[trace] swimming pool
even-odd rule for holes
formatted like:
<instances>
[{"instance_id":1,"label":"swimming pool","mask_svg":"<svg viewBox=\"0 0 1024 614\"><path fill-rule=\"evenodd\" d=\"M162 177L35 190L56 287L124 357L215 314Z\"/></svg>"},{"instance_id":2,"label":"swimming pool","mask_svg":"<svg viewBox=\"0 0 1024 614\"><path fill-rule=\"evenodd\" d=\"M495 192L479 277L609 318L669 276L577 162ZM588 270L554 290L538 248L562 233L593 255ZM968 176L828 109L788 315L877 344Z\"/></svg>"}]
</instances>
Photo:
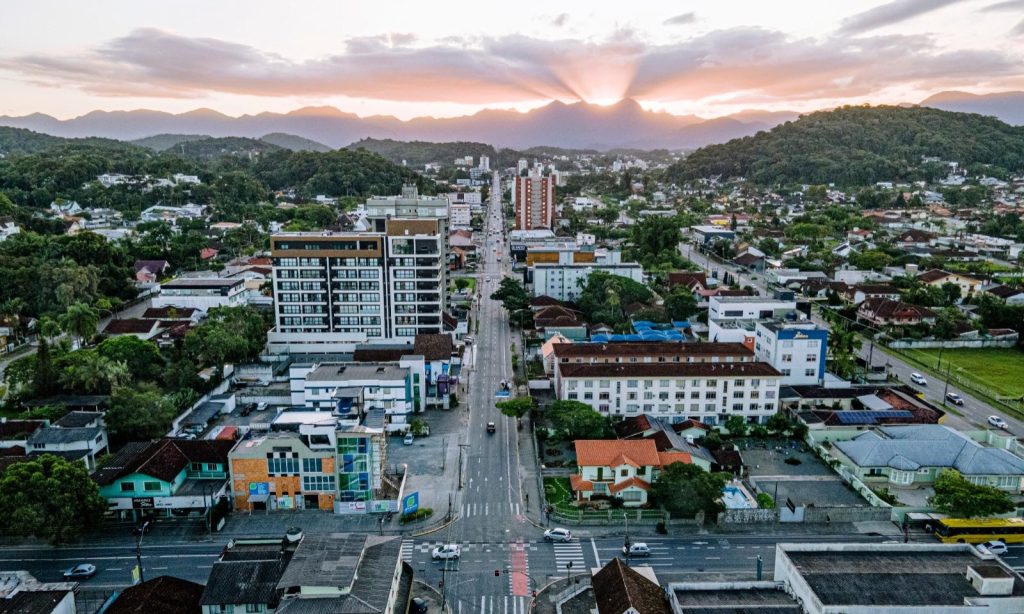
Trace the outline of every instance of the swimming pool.
<instances>
[{"instance_id":1,"label":"swimming pool","mask_svg":"<svg viewBox=\"0 0 1024 614\"><path fill-rule=\"evenodd\" d=\"M726 509L752 509L753 505L742 489L737 486L731 485L725 485L723 489L722 501Z\"/></svg>"}]
</instances>

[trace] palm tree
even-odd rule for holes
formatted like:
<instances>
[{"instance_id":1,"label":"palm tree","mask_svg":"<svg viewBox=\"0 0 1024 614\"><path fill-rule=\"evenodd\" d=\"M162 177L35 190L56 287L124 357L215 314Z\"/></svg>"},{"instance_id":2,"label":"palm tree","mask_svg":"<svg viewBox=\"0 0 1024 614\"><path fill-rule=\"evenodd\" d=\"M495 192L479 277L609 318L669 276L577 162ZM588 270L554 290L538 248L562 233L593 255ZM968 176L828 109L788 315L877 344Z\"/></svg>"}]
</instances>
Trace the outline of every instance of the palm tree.
<instances>
[{"instance_id":1,"label":"palm tree","mask_svg":"<svg viewBox=\"0 0 1024 614\"><path fill-rule=\"evenodd\" d=\"M60 383L66 388L83 393L106 393L127 382L131 375L126 363L119 361L113 361L97 353L93 349L74 353L78 360L65 367L60 377Z\"/></svg>"},{"instance_id":2,"label":"palm tree","mask_svg":"<svg viewBox=\"0 0 1024 614\"><path fill-rule=\"evenodd\" d=\"M45 317L41 320L39 328L40 334L52 343L54 339L62 334L63 330L59 322L49 317Z\"/></svg>"},{"instance_id":3,"label":"palm tree","mask_svg":"<svg viewBox=\"0 0 1024 614\"><path fill-rule=\"evenodd\" d=\"M81 302L76 302L68 307L66 312L61 319L61 323L65 330L76 338L78 347L82 346L85 340L92 338L96 334L99 321L99 315L93 308L86 304Z\"/></svg>"}]
</instances>

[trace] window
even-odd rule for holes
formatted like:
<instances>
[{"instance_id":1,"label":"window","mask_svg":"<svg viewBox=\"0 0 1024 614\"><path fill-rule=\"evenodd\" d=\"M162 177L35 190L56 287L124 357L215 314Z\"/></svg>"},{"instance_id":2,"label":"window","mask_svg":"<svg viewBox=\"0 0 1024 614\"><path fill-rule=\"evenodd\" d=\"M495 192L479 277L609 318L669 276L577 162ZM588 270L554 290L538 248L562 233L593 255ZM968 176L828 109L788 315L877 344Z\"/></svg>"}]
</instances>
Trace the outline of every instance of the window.
<instances>
[{"instance_id":1,"label":"window","mask_svg":"<svg viewBox=\"0 0 1024 614\"><path fill-rule=\"evenodd\" d=\"M621 470L620 471L620 477L627 477L629 472L628 473L628 469L623 469Z\"/></svg>"},{"instance_id":2,"label":"window","mask_svg":"<svg viewBox=\"0 0 1024 614\"><path fill-rule=\"evenodd\" d=\"M160 482L144 482L144 490L147 492L156 492L160 491L162 487Z\"/></svg>"},{"instance_id":3,"label":"window","mask_svg":"<svg viewBox=\"0 0 1024 614\"><path fill-rule=\"evenodd\" d=\"M808 354L807 357L807 362L811 362L812 363L817 362L817 355L815 354Z\"/></svg>"},{"instance_id":4,"label":"window","mask_svg":"<svg viewBox=\"0 0 1024 614\"><path fill-rule=\"evenodd\" d=\"M135 484L131 482L121 482L120 487L121 492L135 492Z\"/></svg>"},{"instance_id":5,"label":"window","mask_svg":"<svg viewBox=\"0 0 1024 614\"><path fill-rule=\"evenodd\" d=\"M705 393L705 399L714 399L717 397L717 393L714 391L709 391Z\"/></svg>"},{"instance_id":6,"label":"window","mask_svg":"<svg viewBox=\"0 0 1024 614\"><path fill-rule=\"evenodd\" d=\"M333 475L308 475L303 477L303 491L335 491L335 479Z\"/></svg>"},{"instance_id":7,"label":"window","mask_svg":"<svg viewBox=\"0 0 1024 614\"><path fill-rule=\"evenodd\" d=\"M245 613L259 613L264 612L264 606L261 604L246 604L245 609Z\"/></svg>"},{"instance_id":8,"label":"window","mask_svg":"<svg viewBox=\"0 0 1024 614\"><path fill-rule=\"evenodd\" d=\"M736 399L742 399L744 396L744 391L734 391L733 394L733 398Z\"/></svg>"},{"instance_id":9,"label":"window","mask_svg":"<svg viewBox=\"0 0 1024 614\"><path fill-rule=\"evenodd\" d=\"M792 360L792 354L782 354L781 358L783 362L791 362Z\"/></svg>"},{"instance_id":10,"label":"window","mask_svg":"<svg viewBox=\"0 0 1024 614\"><path fill-rule=\"evenodd\" d=\"M627 380L627 387L630 388L637 388L638 386L638 381L636 380Z\"/></svg>"},{"instance_id":11,"label":"window","mask_svg":"<svg viewBox=\"0 0 1024 614\"><path fill-rule=\"evenodd\" d=\"M295 474L299 473L299 458L268 458L268 475Z\"/></svg>"},{"instance_id":12,"label":"window","mask_svg":"<svg viewBox=\"0 0 1024 614\"><path fill-rule=\"evenodd\" d=\"M787 377L791 375L791 370L789 369L782 369L781 372L784 377Z\"/></svg>"},{"instance_id":13,"label":"window","mask_svg":"<svg viewBox=\"0 0 1024 614\"><path fill-rule=\"evenodd\" d=\"M743 409L743 404L739 403L734 403L732 406L732 410L735 411L742 411Z\"/></svg>"},{"instance_id":14,"label":"window","mask_svg":"<svg viewBox=\"0 0 1024 614\"><path fill-rule=\"evenodd\" d=\"M805 372L805 376L811 377L815 375L817 370L813 369L806 369Z\"/></svg>"},{"instance_id":15,"label":"window","mask_svg":"<svg viewBox=\"0 0 1024 614\"><path fill-rule=\"evenodd\" d=\"M318 458L306 458L302 459L303 469L303 473L323 473L322 463L322 459Z\"/></svg>"}]
</instances>

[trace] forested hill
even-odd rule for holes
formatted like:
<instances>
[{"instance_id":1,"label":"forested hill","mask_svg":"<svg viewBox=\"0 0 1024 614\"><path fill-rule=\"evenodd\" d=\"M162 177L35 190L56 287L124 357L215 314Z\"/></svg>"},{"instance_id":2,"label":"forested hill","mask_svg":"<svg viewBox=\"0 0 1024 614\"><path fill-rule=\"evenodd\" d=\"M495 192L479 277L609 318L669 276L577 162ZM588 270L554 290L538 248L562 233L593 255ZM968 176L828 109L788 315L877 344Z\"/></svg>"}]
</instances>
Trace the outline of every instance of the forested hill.
<instances>
[{"instance_id":1,"label":"forested hill","mask_svg":"<svg viewBox=\"0 0 1024 614\"><path fill-rule=\"evenodd\" d=\"M1011 126L991 117L942 111L930 108L876 107L844 107L831 111L815 112L756 135L702 148L667 169L667 178L677 182L709 176L742 177L761 185L807 183L852 186L892 180L933 179L949 170L941 165L922 165L922 156L934 156L966 166L984 164L996 167L991 172L1024 170L1024 127Z\"/></svg>"},{"instance_id":2,"label":"forested hill","mask_svg":"<svg viewBox=\"0 0 1024 614\"><path fill-rule=\"evenodd\" d=\"M474 156L474 163L478 163L480 155L487 156L494 162L497 158L497 153L494 147L486 144L473 142L444 142L440 143L421 141L400 141L389 139L380 139L364 138L347 146L347 149L363 149L380 155L394 163L418 167L431 162L437 162L450 165L456 157Z\"/></svg>"},{"instance_id":3,"label":"forested hill","mask_svg":"<svg viewBox=\"0 0 1024 614\"><path fill-rule=\"evenodd\" d=\"M25 129L0 126L0 155L5 156L16 154L34 153L49 150L65 145L118 148L123 147L123 143L112 139L98 138L93 137L75 139L58 137Z\"/></svg>"}]
</instances>

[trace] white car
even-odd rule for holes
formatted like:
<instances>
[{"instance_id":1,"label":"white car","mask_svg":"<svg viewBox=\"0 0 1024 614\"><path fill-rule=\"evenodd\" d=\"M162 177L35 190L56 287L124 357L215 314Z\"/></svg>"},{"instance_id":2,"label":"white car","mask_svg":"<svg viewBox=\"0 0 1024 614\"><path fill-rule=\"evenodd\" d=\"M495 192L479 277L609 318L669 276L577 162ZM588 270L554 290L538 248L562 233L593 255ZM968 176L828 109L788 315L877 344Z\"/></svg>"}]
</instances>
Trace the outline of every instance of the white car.
<instances>
[{"instance_id":1,"label":"white car","mask_svg":"<svg viewBox=\"0 0 1024 614\"><path fill-rule=\"evenodd\" d=\"M545 540L563 542L569 542L573 538L570 530L562 528L553 528L545 531L544 536Z\"/></svg>"},{"instance_id":2,"label":"white car","mask_svg":"<svg viewBox=\"0 0 1024 614\"><path fill-rule=\"evenodd\" d=\"M994 540L977 545L977 549L984 554L1005 555L1008 550L1006 544L999 540Z\"/></svg>"},{"instance_id":3,"label":"white car","mask_svg":"<svg viewBox=\"0 0 1024 614\"><path fill-rule=\"evenodd\" d=\"M93 564L83 563L84 564L79 564L64 571L62 576L66 579L74 580L79 579L88 579L92 577L96 574L96 568Z\"/></svg>"},{"instance_id":4,"label":"white car","mask_svg":"<svg viewBox=\"0 0 1024 614\"><path fill-rule=\"evenodd\" d=\"M646 543L639 542L628 545L630 546L623 546L622 550L624 555L628 557L649 557L651 553L650 549Z\"/></svg>"},{"instance_id":5,"label":"white car","mask_svg":"<svg viewBox=\"0 0 1024 614\"><path fill-rule=\"evenodd\" d=\"M433 560L452 559L459 559L461 552L460 545L452 544L438 546L432 550L431 556Z\"/></svg>"},{"instance_id":6,"label":"white car","mask_svg":"<svg viewBox=\"0 0 1024 614\"><path fill-rule=\"evenodd\" d=\"M919 373L915 372L910 374L910 380L914 383L923 386L927 386L927 381L925 377Z\"/></svg>"},{"instance_id":7,"label":"white car","mask_svg":"<svg viewBox=\"0 0 1024 614\"><path fill-rule=\"evenodd\" d=\"M997 428L1004 429L1008 429L1008 423L1004 419L996 415L992 415L987 418L989 424Z\"/></svg>"}]
</instances>

